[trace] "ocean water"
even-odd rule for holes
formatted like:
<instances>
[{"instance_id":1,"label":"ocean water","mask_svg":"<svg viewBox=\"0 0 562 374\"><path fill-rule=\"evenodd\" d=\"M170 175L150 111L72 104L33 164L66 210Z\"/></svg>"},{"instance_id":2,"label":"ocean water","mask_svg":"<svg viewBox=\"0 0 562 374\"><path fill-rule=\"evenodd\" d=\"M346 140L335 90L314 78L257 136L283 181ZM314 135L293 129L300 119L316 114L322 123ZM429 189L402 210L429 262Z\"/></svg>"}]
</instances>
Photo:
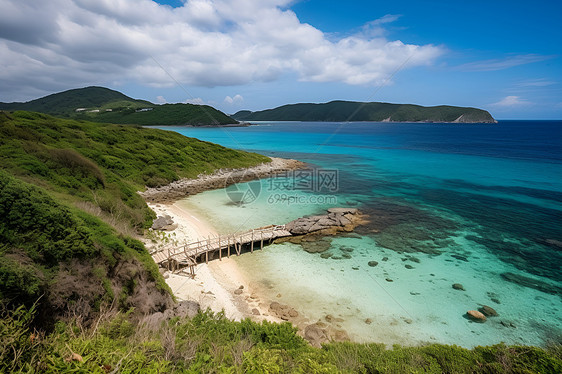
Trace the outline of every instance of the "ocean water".
<instances>
[{"instance_id":1,"label":"ocean water","mask_svg":"<svg viewBox=\"0 0 562 374\"><path fill-rule=\"evenodd\" d=\"M320 213L332 206L354 206L369 215L370 222L352 234L327 239L320 244L325 250L324 255L306 252L307 246L286 243L269 246L264 250L238 257L237 262L256 287L271 300L277 300L291 305L313 323L329 314L339 319L334 327L345 329L355 341L412 344L434 342L472 346L498 343L543 345L562 338L562 121L502 121L495 125L459 124L261 122L257 126L234 128L198 128L168 127L164 129L231 147L273 156L294 158L310 163L310 173L285 175L195 195L181 202L206 218L222 233L234 232L270 224L282 224L301 216ZM493 307L500 314L482 323L471 322L464 313L483 305ZM248 192L242 204L233 202L233 193ZM463 284L464 291L451 288L454 283Z\"/></svg>"}]
</instances>

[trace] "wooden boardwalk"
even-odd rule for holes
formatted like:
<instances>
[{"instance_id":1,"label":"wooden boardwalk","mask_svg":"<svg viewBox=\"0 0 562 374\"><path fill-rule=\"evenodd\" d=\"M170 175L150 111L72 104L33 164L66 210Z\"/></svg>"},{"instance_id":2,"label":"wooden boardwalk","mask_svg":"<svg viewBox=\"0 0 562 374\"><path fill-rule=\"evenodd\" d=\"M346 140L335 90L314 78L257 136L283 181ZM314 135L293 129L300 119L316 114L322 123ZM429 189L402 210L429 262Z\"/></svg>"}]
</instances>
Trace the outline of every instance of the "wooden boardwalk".
<instances>
[{"instance_id":1,"label":"wooden boardwalk","mask_svg":"<svg viewBox=\"0 0 562 374\"><path fill-rule=\"evenodd\" d=\"M269 244L274 240L278 238L293 236L290 232L286 230L284 225L272 225L234 234L216 236L190 243L177 247L170 247L161 249L151 255L158 265L163 265L173 272L189 267L190 273L194 276L194 267L199 263L204 261L208 263L210 254L212 257L217 251L220 260L225 254L228 258L232 254L240 255L245 244L252 253L259 244L259 249L263 249L264 244Z\"/></svg>"}]
</instances>

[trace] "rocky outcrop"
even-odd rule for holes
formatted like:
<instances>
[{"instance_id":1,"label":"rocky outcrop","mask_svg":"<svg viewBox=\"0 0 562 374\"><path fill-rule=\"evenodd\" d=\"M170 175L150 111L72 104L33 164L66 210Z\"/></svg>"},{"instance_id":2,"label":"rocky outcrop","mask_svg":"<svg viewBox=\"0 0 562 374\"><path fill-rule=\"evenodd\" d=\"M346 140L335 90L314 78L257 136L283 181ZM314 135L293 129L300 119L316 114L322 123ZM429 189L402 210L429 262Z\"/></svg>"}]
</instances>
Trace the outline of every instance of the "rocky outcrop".
<instances>
[{"instance_id":1,"label":"rocky outcrop","mask_svg":"<svg viewBox=\"0 0 562 374\"><path fill-rule=\"evenodd\" d=\"M489 306L485 305L483 305L480 309L479 307L479 311L487 317L491 317L498 316L498 314L496 311L496 310Z\"/></svg>"},{"instance_id":2,"label":"rocky outcrop","mask_svg":"<svg viewBox=\"0 0 562 374\"><path fill-rule=\"evenodd\" d=\"M328 335L326 329L324 329L322 325L318 323L306 326L304 330L304 338L313 346L319 348L321 347L321 344L328 341Z\"/></svg>"},{"instance_id":3,"label":"rocky outcrop","mask_svg":"<svg viewBox=\"0 0 562 374\"><path fill-rule=\"evenodd\" d=\"M486 316L482 313L478 311L474 310L469 310L467 313L467 314L470 318L471 319L478 322L485 322L486 320Z\"/></svg>"},{"instance_id":4,"label":"rocky outcrop","mask_svg":"<svg viewBox=\"0 0 562 374\"><path fill-rule=\"evenodd\" d=\"M290 232L293 235L324 234L334 234L337 232L350 232L361 223L364 217L360 213L358 209L352 208L332 208L327 210L327 214L300 218L290 222L285 225L286 230Z\"/></svg>"},{"instance_id":5,"label":"rocky outcrop","mask_svg":"<svg viewBox=\"0 0 562 374\"><path fill-rule=\"evenodd\" d=\"M153 188L147 188L145 192L138 192L147 202L158 203L172 202L180 199L186 196L214 189L225 188L232 184L239 183L272 176L279 172L300 169L305 167L305 163L295 160L271 157L272 162L263 164L250 168L219 170L213 174L205 175L201 175L194 179L183 179L164 186Z\"/></svg>"},{"instance_id":6,"label":"rocky outcrop","mask_svg":"<svg viewBox=\"0 0 562 374\"><path fill-rule=\"evenodd\" d=\"M299 316L298 312L294 309L287 305L281 304L277 302L272 302L269 307L269 311L272 315L277 317L285 321L287 321L292 318L295 318Z\"/></svg>"},{"instance_id":7,"label":"rocky outcrop","mask_svg":"<svg viewBox=\"0 0 562 374\"><path fill-rule=\"evenodd\" d=\"M168 215L163 215L165 216L160 216L155 220L153 221L152 230L170 231L174 230L177 226L176 224L175 226L173 219Z\"/></svg>"}]
</instances>

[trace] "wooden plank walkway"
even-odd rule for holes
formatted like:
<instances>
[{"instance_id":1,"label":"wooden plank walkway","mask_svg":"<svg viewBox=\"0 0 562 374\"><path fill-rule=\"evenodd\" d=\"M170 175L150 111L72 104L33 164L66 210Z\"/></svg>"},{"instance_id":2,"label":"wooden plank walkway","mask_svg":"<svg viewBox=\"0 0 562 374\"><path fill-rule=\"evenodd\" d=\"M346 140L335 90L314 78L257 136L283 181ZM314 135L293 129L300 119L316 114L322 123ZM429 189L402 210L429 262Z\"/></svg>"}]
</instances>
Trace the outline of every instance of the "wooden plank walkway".
<instances>
[{"instance_id":1,"label":"wooden plank walkway","mask_svg":"<svg viewBox=\"0 0 562 374\"><path fill-rule=\"evenodd\" d=\"M209 262L209 253L218 252L218 258L221 260L224 254L228 257L232 254L240 255L242 250L242 246L249 245L250 252L254 251L255 246L259 245L259 249L263 249L264 244L269 244L274 240L278 238L293 236L290 232L286 230L284 225L271 225L235 234L216 236L190 243L177 247L172 247L164 248L152 254L154 261L158 264L164 264L173 272L189 267L191 274L194 275L194 267L200 261Z\"/></svg>"}]
</instances>

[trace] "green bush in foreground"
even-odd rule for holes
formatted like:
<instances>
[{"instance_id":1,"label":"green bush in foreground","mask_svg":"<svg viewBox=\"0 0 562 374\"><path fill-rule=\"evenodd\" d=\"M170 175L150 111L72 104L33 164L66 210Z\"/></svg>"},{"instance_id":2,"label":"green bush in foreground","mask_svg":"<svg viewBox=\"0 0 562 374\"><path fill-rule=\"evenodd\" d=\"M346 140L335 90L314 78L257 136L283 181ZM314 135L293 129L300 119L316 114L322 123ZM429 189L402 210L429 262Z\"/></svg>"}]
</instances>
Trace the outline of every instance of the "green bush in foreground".
<instances>
[{"instance_id":1,"label":"green bush in foreground","mask_svg":"<svg viewBox=\"0 0 562 374\"><path fill-rule=\"evenodd\" d=\"M84 212L58 202L43 189L30 185L7 174L0 170L0 302L12 308L17 308L22 305L29 307L34 304L41 313L41 320L52 322L54 318L67 313L80 302L87 304L87 309L82 308L81 313L85 319L98 312L101 303L113 304L123 308L131 308L128 297L134 294L137 280L142 278L144 282L154 286L161 293L167 295L169 290L159 273L156 265L140 241L120 235L106 223Z\"/></svg>"},{"instance_id":2,"label":"green bush in foreground","mask_svg":"<svg viewBox=\"0 0 562 374\"><path fill-rule=\"evenodd\" d=\"M5 312L0 322L0 372L53 372L104 373L111 372L134 373L354 373L562 373L562 362L559 348L546 350L541 348L498 345L487 347L477 347L471 350L455 346L433 345L414 347L395 346L388 350L381 344L335 343L327 344L320 349L308 346L289 323L279 324L264 322L259 324L248 320L232 322L219 313L202 312L192 319L175 319L157 325L137 322L128 314L118 314L89 329L72 322L58 324L54 332L45 337L29 328L33 311L21 308L9 313Z\"/></svg>"}]
</instances>

